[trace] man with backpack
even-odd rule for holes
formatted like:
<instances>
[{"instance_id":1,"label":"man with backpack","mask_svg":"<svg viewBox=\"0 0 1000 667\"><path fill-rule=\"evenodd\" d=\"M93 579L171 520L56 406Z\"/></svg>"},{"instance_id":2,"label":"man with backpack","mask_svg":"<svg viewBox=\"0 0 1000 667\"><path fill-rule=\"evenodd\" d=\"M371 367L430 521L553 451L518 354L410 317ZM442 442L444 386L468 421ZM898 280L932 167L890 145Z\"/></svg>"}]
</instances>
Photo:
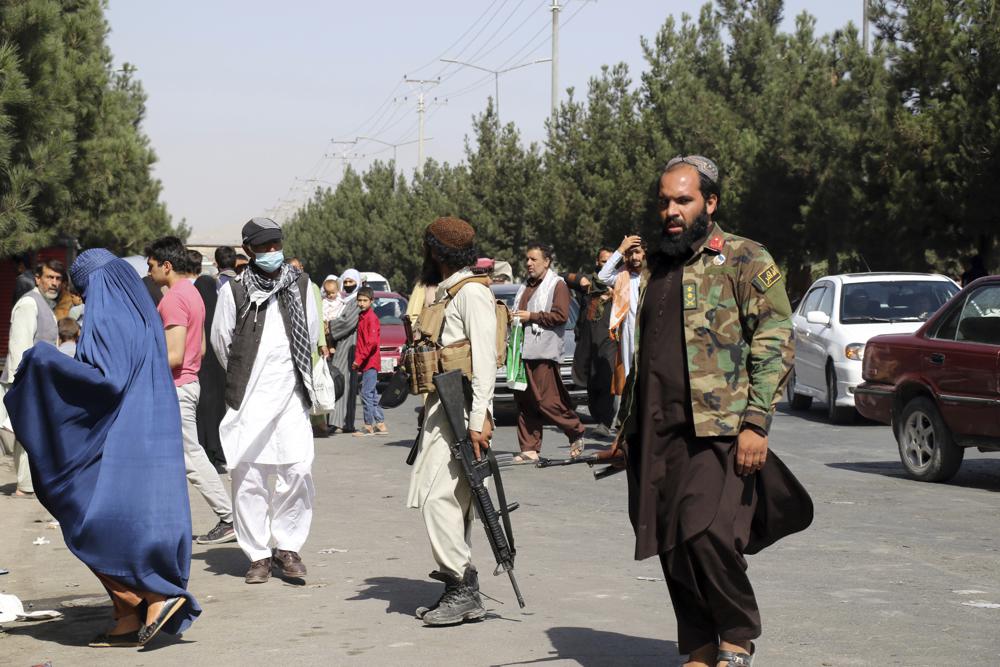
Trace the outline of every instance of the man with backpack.
<instances>
[{"instance_id":1,"label":"man with backpack","mask_svg":"<svg viewBox=\"0 0 1000 667\"><path fill-rule=\"evenodd\" d=\"M427 227L424 238L424 267L421 282L426 285L437 285L435 302L423 310L417 325L418 331L427 334L440 346L442 362L464 371L469 383L467 403L468 435L478 456L489 447L493 428L491 411L497 365L498 331L495 300L488 286L489 278L473 272L477 256L474 229L466 222L456 218L440 218ZM440 401L434 392L428 396L408 496L408 506L421 510L437 569L429 575L445 584L445 591L434 605L417 609L416 616L430 626L451 625L484 618L486 614L479 593L477 572L472 563L470 540L474 511L470 487L458 461L453 458L450 445L456 437L449 426Z\"/></svg>"},{"instance_id":2,"label":"man with backpack","mask_svg":"<svg viewBox=\"0 0 1000 667\"><path fill-rule=\"evenodd\" d=\"M247 584L266 583L275 567L287 578L302 579L307 573L299 553L309 534L315 493L311 473L314 447L309 411L315 401L312 379L312 350L319 333L319 318L308 275L284 262L281 227L268 218L253 218L242 228L243 246L252 261L238 279L228 281L220 290L210 338L220 364L226 369L225 397L227 410L220 425L220 438L231 473L236 537L252 564L244 577ZM268 484L271 476L276 477L272 492Z\"/></svg>"}]
</instances>

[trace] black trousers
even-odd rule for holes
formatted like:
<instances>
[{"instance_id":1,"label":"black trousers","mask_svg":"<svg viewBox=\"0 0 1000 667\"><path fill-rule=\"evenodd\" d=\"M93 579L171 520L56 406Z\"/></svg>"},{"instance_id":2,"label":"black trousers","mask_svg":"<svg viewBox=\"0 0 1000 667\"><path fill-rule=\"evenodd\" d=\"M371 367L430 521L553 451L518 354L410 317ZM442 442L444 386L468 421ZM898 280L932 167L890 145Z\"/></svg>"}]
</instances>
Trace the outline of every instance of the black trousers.
<instances>
[{"instance_id":1,"label":"black trousers","mask_svg":"<svg viewBox=\"0 0 1000 667\"><path fill-rule=\"evenodd\" d=\"M354 371L350 371L346 382L348 391L345 418L345 422L342 428L346 432L351 432L355 431L355 425L357 405L357 397L359 393L360 379L360 374Z\"/></svg>"},{"instance_id":2,"label":"black trousers","mask_svg":"<svg viewBox=\"0 0 1000 667\"><path fill-rule=\"evenodd\" d=\"M606 343L599 347L595 346L590 356L587 383L588 405L591 415L596 422L610 428L613 424L615 417L615 398L611 390L617 351L614 344Z\"/></svg>"},{"instance_id":3,"label":"black trousers","mask_svg":"<svg viewBox=\"0 0 1000 667\"><path fill-rule=\"evenodd\" d=\"M761 623L757 602L747 574L747 564L741 550L747 542L757 500L752 478L747 478L745 484L727 480L720 501L718 513L707 529L659 556L676 617L678 632L678 649L681 654L687 654L707 644L717 644L721 640L733 643L741 643L760 637Z\"/></svg>"}]
</instances>

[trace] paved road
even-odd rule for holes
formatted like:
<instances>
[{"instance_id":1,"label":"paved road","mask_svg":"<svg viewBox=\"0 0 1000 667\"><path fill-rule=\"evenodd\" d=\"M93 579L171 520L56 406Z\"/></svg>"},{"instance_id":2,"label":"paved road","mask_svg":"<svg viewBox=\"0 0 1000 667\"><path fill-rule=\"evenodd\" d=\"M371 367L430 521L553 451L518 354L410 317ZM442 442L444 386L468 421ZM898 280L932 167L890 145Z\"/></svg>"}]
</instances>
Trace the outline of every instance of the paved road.
<instances>
[{"instance_id":1,"label":"paved road","mask_svg":"<svg viewBox=\"0 0 1000 667\"><path fill-rule=\"evenodd\" d=\"M339 436L316 441L317 513L312 536L303 553L311 574L305 587L275 581L253 587L242 584L247 563L236 546L195 547L190 587L205 608L201 618L182 639L159 643L144 651L85 648L86 640L104 628L109 608L98 581L63 547L58 531L45 528L45 512L33 502L0 497L0 565L12 571L0 579L0 589L33 603L36 609L63 607L65 620L32 624L7 624L0 636L0 664L22 667L51 660L54 665L581 665L675 665L675 622L656 561L634 562L623 475L596 483L582 467L541 470L521 467L506 474L509 495L521 502L516 521L519 578L528 606L519 611L505 578L484 577L483 590L505 604L486 601L492 613L487 622L458 628L426 629L412 617L412 609L437 597L440 585L424 576L434 567L418 513L403 507L409 472L403 461L415 420L412 401L389 413L390 438L364 439ZM749 559L766 631L759 644L760 665L926 665L995 664L1000 658L1000 610L982 603L1000 603L1000 456L972 454L951 485L924 485L904 478L888 428L875 425L830 427L817 409L805 416L778 413L771 444L812 493L816 506L815 526ZM191 499L197 529L205 530L214 522L202 499ZM489 569L488 549L477 525L474 548L482 572ZM547 455L566 455L566 442L550 431L544 448ZM498 449L516 449L512 426L498 430ZM0 491L12 491L13 473L0 466ZM52 543L32 546L39 535Z\"/></svg>"}]
</instances>

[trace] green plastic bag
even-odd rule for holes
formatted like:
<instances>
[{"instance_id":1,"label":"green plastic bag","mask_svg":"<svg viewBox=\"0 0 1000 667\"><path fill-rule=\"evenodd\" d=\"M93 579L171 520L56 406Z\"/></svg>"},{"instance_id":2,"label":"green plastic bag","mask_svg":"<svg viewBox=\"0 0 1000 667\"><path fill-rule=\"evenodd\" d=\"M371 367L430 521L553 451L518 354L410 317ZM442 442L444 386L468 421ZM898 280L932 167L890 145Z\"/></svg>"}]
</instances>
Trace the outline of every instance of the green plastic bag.
<instances>
[{"instance_id":1,"label":"green plastic bag","mask_svg":"<svg viewBox=\"0 0 1000 667\"><path fill-rule=\"evenodd\" d=\"M524 329L519 318L514 318L508 337L507 358L506 363L507 387L515 391L525 391L527 387L527 375L525 366L521 357L524 338Z\"/></svg>"}]
</instances>

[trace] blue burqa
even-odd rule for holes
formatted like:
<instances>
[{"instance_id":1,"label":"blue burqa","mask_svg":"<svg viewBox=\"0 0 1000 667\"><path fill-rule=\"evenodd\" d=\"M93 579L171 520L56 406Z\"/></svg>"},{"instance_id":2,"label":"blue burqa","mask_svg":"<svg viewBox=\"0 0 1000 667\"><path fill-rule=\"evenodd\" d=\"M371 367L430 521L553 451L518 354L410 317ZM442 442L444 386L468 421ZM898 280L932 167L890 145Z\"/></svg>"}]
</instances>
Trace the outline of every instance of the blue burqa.
<instances>
[{"instance_id":1,"label":"blue burqa","mask_svg":"<svg viewBox=\"0 0 1000 667\"><path fill-rule=\"evenodd\" d=\"M37 344L24 355L11 388L4 399L17 437L28 453L37 497L59 522L68 548L93 571L110 577L135 590L188 598L186 603L163 628L167 633L180 634L202 611L187 590L191 552L191 524L177 396L168 362L161 319L135 269L103 248L83 252L70 269L74 283L84 294L88 317L73 359L46 343Z\"/></svg>"}]
</instances>

